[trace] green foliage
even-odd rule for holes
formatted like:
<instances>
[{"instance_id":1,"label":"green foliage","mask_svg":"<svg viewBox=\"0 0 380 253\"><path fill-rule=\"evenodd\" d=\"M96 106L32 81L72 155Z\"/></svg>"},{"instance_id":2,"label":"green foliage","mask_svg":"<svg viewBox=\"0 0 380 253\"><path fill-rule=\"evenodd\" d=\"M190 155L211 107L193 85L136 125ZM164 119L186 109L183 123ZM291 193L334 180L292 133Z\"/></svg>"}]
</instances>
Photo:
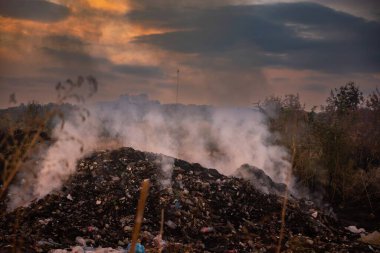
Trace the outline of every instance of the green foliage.
<instances>
[{"instance_id":1,"label":"green foliage","mask_svg":"<svg viewBox=\"0 0 380 253\"><path fill-rule=\"evenodd\" d=\"M339 113L345 113L351 111L357 110L362 102L364 101L363 94L355 84L354 82L348 82L346 85L342 86L338 89L331 90L330 97L327 98L327 104L328 102L327 109L330 111L336 111Z\"/></svg>"}]
</instances>

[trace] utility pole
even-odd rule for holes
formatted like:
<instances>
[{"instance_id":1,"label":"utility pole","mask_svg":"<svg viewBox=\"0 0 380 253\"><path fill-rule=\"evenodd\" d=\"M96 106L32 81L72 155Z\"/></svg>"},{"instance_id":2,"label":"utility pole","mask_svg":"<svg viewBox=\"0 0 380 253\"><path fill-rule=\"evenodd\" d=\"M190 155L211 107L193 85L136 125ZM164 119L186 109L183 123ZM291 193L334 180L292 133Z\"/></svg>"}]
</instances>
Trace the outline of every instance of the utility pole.
<instances>
[{"instance_id":1,"label":"utility pole","mask_svg":"<svg viewBox=\"0 0 380 253\"><path fill-rule=\"evenodd\" d=\"M178 68L177 70L177 82L176 97L176 104L178 104L178 100L179 88L179 72L180 72Z\"/></svg>"},{"instance_id":2,"label":"utility pole","mask_svg":"<svg viewBox=\"0 0 380 253\"><path fill-rule=\"evenodd\" d=\"M177 79L176 96L175 112L175 116L177 128L178 128L178 114L179 108L178 104L179 88L179 67L177 70ZM179 142L180 144L179 137L176 133L177 136L176 137L178 145L176 149L177 152L176 157L179 158L180 151L180 147Z\"/></svg>"}]
</instances>

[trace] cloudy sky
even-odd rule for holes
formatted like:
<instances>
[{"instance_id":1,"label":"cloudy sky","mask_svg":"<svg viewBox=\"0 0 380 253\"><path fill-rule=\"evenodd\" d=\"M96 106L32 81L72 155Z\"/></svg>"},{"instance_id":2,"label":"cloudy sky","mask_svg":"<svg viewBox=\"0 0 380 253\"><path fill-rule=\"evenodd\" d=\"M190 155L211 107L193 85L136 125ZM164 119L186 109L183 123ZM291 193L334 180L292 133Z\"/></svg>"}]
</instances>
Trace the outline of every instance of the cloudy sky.
<instances>
[{"instance_id":1,"label":"cloudy sky","mask_svg":"<svg viewBox=\"0 0 380 253\"><path fill-rule=\"evenodd\" d=\"M380 85L380 4L378 0L318 0L302 1L248 0L6 0L0 0L0 107L9 106L9 95L15 92L18 102L36 101L47 102L56 100L55 86L57 82L81 75L94 75L100 84L95 100L112 100L125 93L134 94L146 93L152 98L167 103L175 102L177 69L180 69L180 82L179 101L183 103L248 106L271 95L282 95L292 93L299 93L303 102L310 106L323 104L331 88L342 85L349 81L355 81L365 93Z\"/></svg>"}]
</instances>

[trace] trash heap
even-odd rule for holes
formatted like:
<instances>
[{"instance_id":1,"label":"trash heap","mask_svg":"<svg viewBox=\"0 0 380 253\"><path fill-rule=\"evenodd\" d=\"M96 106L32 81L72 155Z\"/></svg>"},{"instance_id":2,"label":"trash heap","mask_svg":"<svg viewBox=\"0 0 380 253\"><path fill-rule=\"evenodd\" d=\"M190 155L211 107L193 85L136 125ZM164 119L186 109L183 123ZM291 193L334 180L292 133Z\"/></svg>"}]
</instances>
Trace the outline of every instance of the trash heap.
<instances>
[{"instance_id":1,"label":"trash heap","mask_svg":"<svg viewBox=\"0 0 380 253\"><path fill-rule=\"evenodd\" d=\"M33 202L27 207L21 207L9 213L2 214L0 218L0 249L6 252L17 246L23 252L46 252L53 249L61 249L51 252L95 252L96 248L101 247L106 250L101 252L126 252L132 234L140 184L143 179L150 179L151 185L144 215L140 239L147 252L157 252L157 237L160 232L161 210L164 210L164 226L161 244L165 246L164 252L276 252L280 234L283 198L276 195L263 193L257 190L252 182L235 177L228 177L220 174L214 169L207 169L197 164L193 164L180 160L174 160L171 185L164 187L162 183L166 176L161 169L162 162L167 160L165 156L137 151L131 148L122 148L117 150L96 152L78 162L77 172L69 178L61 189ZM360 236L347 230L331 217L318 210L310 201L298 201L289 199L286 210L285 221L281 252L378 252L380 247L359 241Z\"/></svg>"}]
</instances>

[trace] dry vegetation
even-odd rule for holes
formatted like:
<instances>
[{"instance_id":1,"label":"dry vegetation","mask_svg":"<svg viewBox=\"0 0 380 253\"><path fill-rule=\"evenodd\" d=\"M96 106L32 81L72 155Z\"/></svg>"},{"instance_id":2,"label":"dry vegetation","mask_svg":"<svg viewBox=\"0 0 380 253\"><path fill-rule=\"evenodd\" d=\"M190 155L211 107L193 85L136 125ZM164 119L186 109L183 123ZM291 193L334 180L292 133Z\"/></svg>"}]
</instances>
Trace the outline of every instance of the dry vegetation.
<instances>
[{"instance_id":1,"label":"dry vegetation","mask_svg":"<svg viewBox=\"0 0 380 253\"><path fill-rule=\"evenodd\" d=\"M363 209L367 207L374 214L379 212L380 189L379 187L380 177L380 94L378 88L365 98L360 90L354 83L350 82L344 86L333 90L327 100L327 106L322 106L318 112L316 107L309 111L305 111L304 106L301 106L299 95L287 95L283 97L271 97L265 101L264 111L269 109L276 111L276 117L271 117L270 126L272 131L280 134L279 143L287 147L294 155L292 170L299 183L307 187L311 192L324 193L326 198L331 202L341 206L363 205Z\"/></svg>"},{"instance_id":2,"label":"dry vegetation","mask_svg":"<svg viewBox=\"0 0 380 253\"><path fill-rule=\"evenodd\" d=\"M287 95L283 97L268 97L260 107L269 117L271 131L280 135L278 142L287 148L292 155L292 173L296 176L299 183L305 186L313 192L325 193L329 201L340 204L363 203L369 207L374 214L375 210L374 204L379 200L380 135L380 93L378 88L365 98L359 88L352 82L333 90L327 100L327 104L318 111L316 106L310 111L306 111L298 95ZM86 78L78 77L77 81L68 80L64 83L58 83L56 87L58 98L56 104L40 105L35 102L1 111L0 134L0 163L1 181L0 198L4 198L4 194L20 168L21 163L27 159L38 143L50 140L52 126L58 122L64 124L65 113L74 110L79 110L84 120L88 112L81 108L72 106L64 102L74 99L78 102L83 102L97 91L96 79L90 77ZM87 89L84 96L78 91L86 85ZM16 102L13 94L11 101Z\"/></svg>"},{"instance_id":3,"label":"dry vegetation","mask_svg":"<svg viewBox=\"0 0 380 253\"><path fill-rule=\"evenodd\" d=\"M370 215L379 218L380 188L380 95L378 88L365 98L355 83L349 83L332 91L326 102L318 111L316 107L310 111L306 111L298 95L287 95L283 97L269 97L258 107L268 115L271 131L279 135L278 144L285 146L292 155L292 173L297 179L297 183L305 187L313 194L321 195L331 203L342 208L360 207L369 210ZM0 196L1 210L5 210L5 198L9 186L15 178L20 169L22 164L29 160L40 144L53 141L50 137L53 126L57 124L64 124L64 113L73 110L78 110L85 121L88 111L64 103L72 98L81 103L87 98L93 95L97 88L96 80L91 77L85 78L79 77L76 82L69 80L63 84L59 83L56 88L59 95L57 104L41 105L33 103L1 111L0 134ZM91 91L82 96L78 95L77 90L85 86L89 86ZM286 201L282 213L285 214ZM16 101L13 95L11 100Z\"/></svg>"},{"instance_id":4,"label":"dry vegetation","mask_svg":"<svg viewBox=\"0 0 380 253\"><path fill-rule=\"evenodd\" d=\"M91 76L85 77L79 76L76 81L69 79L63 83L59 82L56 86L57 95L57 101L55 104L41 105L35 102L6 109L1 111L0 132L0 207L5 209L4 202L8 188L14 179L24 163L31 160L42 144L51 141L50 137L54 125L59 124L63 126L66 112L67 114L74 110L77 111L84 121L88 115L88 111L80 105L97 92L97 80ZM17 103L15 94L11 94L10 99L10 103ZM74 106L67 103L73 101L78 105Z\"/></svg>"}]
</instances>

